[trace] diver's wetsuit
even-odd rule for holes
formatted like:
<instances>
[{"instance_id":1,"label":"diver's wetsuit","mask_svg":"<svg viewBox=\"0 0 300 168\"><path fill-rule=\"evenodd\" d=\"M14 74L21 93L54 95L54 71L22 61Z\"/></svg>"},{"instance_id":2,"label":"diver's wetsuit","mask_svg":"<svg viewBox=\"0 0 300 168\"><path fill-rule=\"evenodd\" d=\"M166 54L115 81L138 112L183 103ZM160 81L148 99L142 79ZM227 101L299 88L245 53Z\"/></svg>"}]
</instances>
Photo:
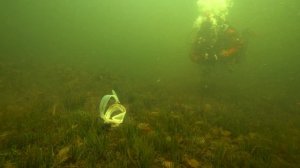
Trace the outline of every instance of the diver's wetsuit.
<instances>
[{"instance_id":1,"label":"diver's wetsuit","mask_svg":"<svg viewBox=\"0 0 300 168\"><path fill-rule=\"evenodd\" d=\"M236 61L241 50L244 44L244 43L239 34L236 30L227 24L223 23L218 25L213 25L211 21L206 21L202 23L202 25L197 33L195 41L194 41L191 55L191 59L193 62L211 64L219 61L223 62Z\"/></svg>"}]
</instances>

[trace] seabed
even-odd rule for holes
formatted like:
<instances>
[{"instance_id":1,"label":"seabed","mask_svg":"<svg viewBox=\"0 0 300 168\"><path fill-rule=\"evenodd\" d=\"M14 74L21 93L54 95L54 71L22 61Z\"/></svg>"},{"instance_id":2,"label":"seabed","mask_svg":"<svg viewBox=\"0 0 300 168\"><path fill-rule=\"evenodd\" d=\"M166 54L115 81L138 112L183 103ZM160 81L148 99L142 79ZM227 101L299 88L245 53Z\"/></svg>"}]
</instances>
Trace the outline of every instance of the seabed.
<instances>
[{"instance_id":1,"label":"seabed","mask_svg":"<svg viewBox=\"0 0 300 168\"><path fill-rule=\"evenodd\" d=\"M236 100L217 96L204 87L195 91L191 88L182 88L172 87L172 83L165 82L149 82L107 72L90 72L67 66L55 66L43 69L43 72L32 70L27 70L27 67L18 67L13 63L1 63L0 87L1 98L0 113L0 165L7 168L20 167L107 167L174 168L181 167L185 168L242 167L299 167L300 149L299 114L295 113L299 108L299 104L294 104L280 108L269 100L242 99ZM111 92L112 88L116 90L120 100L127 110L126 116L123 123L119 127L111 128L103 123L99 115L98 107L102 96Z\"/></svg>"}]
</instances>

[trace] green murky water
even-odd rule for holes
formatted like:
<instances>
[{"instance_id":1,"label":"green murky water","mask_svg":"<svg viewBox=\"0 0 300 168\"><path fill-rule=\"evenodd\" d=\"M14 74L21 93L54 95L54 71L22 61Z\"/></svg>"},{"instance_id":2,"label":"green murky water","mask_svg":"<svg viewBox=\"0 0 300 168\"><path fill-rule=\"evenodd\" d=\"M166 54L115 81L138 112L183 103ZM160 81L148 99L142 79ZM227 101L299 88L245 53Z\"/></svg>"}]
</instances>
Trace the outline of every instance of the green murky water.
<instances>
[{"instance_id":1,"label":"green murky water","mask_svg":"<svg viewBox=\"0 0 300 168\"><path fill-rule=\"evenodd\" d=\"M299 89L300 79L298 43L300 39L299 26L300 11L298 7L300 3L296 0L284 1L266 1L235 0L228 16L231 25L240 31L249 30L249 41L244 60L230 67L216 64L206 72L201 65L193 63L189 58L190 50L193 40L193 24L198 15L196 1L146 0L142 1L82 0L17 0L0 2L0 129L0 165L7 167L187 167L299 167L300 149L300 94ZM121 102L127 109L126 119L120 127L113 129L106 128L99 118L98 106L102 96L111 93L112 89L116 90Z\"/></svg>"}]
</instances>

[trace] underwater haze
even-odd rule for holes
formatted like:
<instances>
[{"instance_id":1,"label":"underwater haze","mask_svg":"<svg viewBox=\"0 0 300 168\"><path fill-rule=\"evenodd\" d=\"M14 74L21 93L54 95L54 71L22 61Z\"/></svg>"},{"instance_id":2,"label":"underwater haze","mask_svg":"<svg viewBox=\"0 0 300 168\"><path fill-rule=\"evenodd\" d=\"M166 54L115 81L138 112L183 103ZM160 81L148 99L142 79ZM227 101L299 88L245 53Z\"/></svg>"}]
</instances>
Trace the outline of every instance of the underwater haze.
<instances>
[{"instance_id":1,"label":"underwater haze","mask_svg":"<svg viewBox=\"0 0 300 168\"><path fill-rule=\"evenodd\" d=\"M192 23L196 14L195 7L193 2L167 1L144 1L140 2L132 0L126 1L92 0L87 2L79 0L71 1L66 0L48 1L35 1L22 0L11 2L1 2L1 18L2 22L1 31L2 39L1 50L3 54L7 54L7 57L12 56L26 57L34 60L37 58L42 61L46 61L50 60L67 62L71 64L81 64L82 67L103 67L134 73L138 71L146 72L152 70L154 64L155 70L159 69L157 64L162 64L170 61L174 64L179 61L186 61L185 55L189 41L188 37Z\"/></svg>"},{"instance_id":2,"label":"underwater haze","mask_svg":"<svg viewBox=\"0 0 300 168\"><path fill-rule=\"evenodd\" d=\"M247 46L242 60L234 65L215 64L207 68L190 60L191 48L195 38L195 22L199 15L197 0L128 0L124 1L106 0L1 0L0 6L0 167L162 167L166 168L181 167L300 167L300 58L299 46L300 34L300 1L264 0L259 1L247 0L232 0L233 6L228 9L227 21L240 32L247 41ZM124 122L114 129L104 124L99 115L99 104L102 96L109 94L115 90L127 111Z\"/></svg>"}]
</instances>

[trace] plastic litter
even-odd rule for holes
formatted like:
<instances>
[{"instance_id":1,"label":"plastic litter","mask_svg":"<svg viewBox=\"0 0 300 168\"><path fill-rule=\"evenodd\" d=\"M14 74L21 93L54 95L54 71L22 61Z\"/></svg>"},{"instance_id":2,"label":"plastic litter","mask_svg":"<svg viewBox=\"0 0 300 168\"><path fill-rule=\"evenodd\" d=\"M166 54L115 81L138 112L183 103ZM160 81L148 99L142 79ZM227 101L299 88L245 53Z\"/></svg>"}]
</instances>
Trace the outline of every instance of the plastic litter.
<instances>
[{"instance_id":1,"label":"plastic litter","mask_svg":"<svg viewBox=\"0 0 300 168\"><path fill-rule=\"evenodd\" d=\"M113 89L112 91L112 95L106 95L102 97L101 101L99 106L100 116L104 121L104 123L109 124L111 124L112 127L116 127L120 124L122 123L126 113L126 108L121 104L115 91ZM109 101L111 100L114 100L114 102ZM109 104L111 105L108 106L108 104ZM107 109L107 105L108 107Z\"/></svg>"}]
</instances>

